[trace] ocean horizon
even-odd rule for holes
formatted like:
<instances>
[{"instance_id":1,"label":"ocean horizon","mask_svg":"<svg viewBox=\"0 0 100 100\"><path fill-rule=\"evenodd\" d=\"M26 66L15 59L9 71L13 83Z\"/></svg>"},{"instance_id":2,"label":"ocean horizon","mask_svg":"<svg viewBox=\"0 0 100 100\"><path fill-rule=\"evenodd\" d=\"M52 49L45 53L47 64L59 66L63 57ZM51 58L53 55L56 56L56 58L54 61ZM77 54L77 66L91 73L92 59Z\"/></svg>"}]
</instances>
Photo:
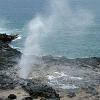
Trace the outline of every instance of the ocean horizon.
<instances>
[{"instance_id":1,"label":"ocean horizon","mask_svg":"<svg viewBox=\"0 0 100 100\"><path fill-rule=\"evenodd\" d=\"M65 56L68 58L90 57L100 57L100 13L99 8L100 1L98 0L83 0L85 1L79 0L63 0L66 1L65 5L59 1L56 5L51 5L55 7L51 7L47 0L42 1L40 0L16 0L18 1L12 0L0 0L0 33L7 33L9 34L14 33L18 33L21 37L21 39L12 42L12 46L19 48L23 51L25 44L25 42L30 32L26 28L28 24L32 21L36 19L37 16L41 17L40 18L40 22L44 24L44 25L47 24L48 28L52 26L51 31L47 33L45 31L44 34L41 30L41 34L38 34L38 38L39 49L41 49L41 55L46 55L61 56ZM53 23L51 26L51 23L46 23L47 20L50 15L56 15L55 19L53 19ZM37 34L38 33L33 32L31 35L33 34ZM34 40L33 43L37 44ZM59 3L63 5L60 6ZM66 7L63 6L67 5L66 6Z\"/></svg>"}]
</instances>

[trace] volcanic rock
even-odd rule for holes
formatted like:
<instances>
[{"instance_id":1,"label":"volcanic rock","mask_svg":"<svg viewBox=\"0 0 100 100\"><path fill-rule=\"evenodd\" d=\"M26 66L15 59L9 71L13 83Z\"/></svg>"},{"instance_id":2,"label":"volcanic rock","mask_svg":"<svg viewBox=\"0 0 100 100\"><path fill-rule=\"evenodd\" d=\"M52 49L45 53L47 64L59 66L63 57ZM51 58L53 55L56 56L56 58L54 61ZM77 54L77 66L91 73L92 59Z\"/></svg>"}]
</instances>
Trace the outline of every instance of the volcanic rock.
<instances>
[{"instance_id":1,"label":"volcanic rock","mask_svg":"<svg viewBox=\"0 0 100 100\"><path fill-rule=\"evenodd\" d=\"M17 98L18 97L14 94L11 94L7 97L11 100L13 100Z\"/></svg>"},{"instance_id":2,"label":"volcanic rock","mask_svg":"<svg viewBox=\"0 0 100 100\"><path fill-rule=\"evenodd\" d=\"M4 42L5 43L9 43L13 40L17 38L18 38L18 34L12 35L8 35L5 33L1 34L0 35L0 41Z\"/></svg>"},{"instance_id":3,"label":"volcanic rock","mask_svg":"<svg viewBox=\"0 0 100 100\"><path fill-rule=\"evenodd\" d=\"M76 96L75 92L70 92L66 95L70 98L72 98Z\"/></svg>"},{"instance_id":4,"label":"volcanic rock","mask_svg":"<svg viewBox=\"0 0 100 100\"><path fill-rule=\"evenodd\" d=\"M57 100L59 100L59 94L57 94L55 90L51 87L44 84L38 83L37 84L32 81L28 80L30 81L27 80L27 84L22 84L22 88L28 93L29 93L31 97L36 98L40 97L51 98Z\"/></svg>"},{"instance_id":5,"label":"volcanic rock","mask_svg":"<svg viewBox=\"0 0 100 100\"><path fill-rule=\"evenodd\" d=\"M18 82L8 76L4 75L0 75L0 89L4 89L2 90L9 89L14 89L16 87L17 83Z\"/></svg>"},{"instance_id":6,"label":"volcanic rock","mask_svg":"<svg viewBox=\"0 0 100 100\"><path fill-rule=\"evenodd\" d=\"M0 70L6 70L10 67L11 67L15 66L18 62L18 61L21 56L21 52L11 47L10 47L9 43L13 40L19 36L17 35L12 35L0 34Z\"/></svg>"},{"instance_id":7,"label":"volcanic rock","mask_svg":"<svg viewBox=\"0 0 100 100\"><path fill-rule=\"evenodd\" d=\"M33 100L33 98L31 97L26 97L21 100Z\"/></svg>"}]
</instances>

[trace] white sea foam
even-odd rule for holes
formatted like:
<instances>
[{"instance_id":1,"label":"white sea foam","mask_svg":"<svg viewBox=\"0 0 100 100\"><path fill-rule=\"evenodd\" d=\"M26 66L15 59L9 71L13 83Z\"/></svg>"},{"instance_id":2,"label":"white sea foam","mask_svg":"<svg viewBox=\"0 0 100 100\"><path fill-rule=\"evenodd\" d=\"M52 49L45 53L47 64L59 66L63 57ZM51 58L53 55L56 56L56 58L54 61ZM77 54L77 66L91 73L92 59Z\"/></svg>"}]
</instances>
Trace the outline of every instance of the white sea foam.
<instances>
[{"instance_id":1,"label":"white sea foam","mask_svg":"<svg viewBox=\"0 0 100 100\"><path fill-rule=\"evenodd\" d=\"M76 77L69 75L68 75L62 72L55 72L51 75L47 75L47 79L50 81L48 83L53 86L57 86L63 89L74 89L79 87L77 86L76 86L73 84L69 84L66 82L73 81L81 81L84 79L80 77ZM61 80L62 80L62 81L61 82ZM63 82L63 80L64 80L64 81ZM67 83L67 84L66 85L66 83Z\"/></svg>"},{"instance_id":2,"label":"white sea foam","mask_svg":"<svg viewBox=\"0 0 100 100\"><path fill-rule=\"evenodd\" d=\"M73 85L67 85L69 84L65 85L66 84L63 85L59 88L66 89L76 89L80 87Z\"/></svg>"},{"instance_id":3,"label":"white sea foam","mask_svg":"<svg viewBox=\"0 0 100 100\"><path fill-rule=\"evenodd\" d=\"M23 37L20 35L14 40L13 41L19 40Z\"/></svg>"}]
</instances>

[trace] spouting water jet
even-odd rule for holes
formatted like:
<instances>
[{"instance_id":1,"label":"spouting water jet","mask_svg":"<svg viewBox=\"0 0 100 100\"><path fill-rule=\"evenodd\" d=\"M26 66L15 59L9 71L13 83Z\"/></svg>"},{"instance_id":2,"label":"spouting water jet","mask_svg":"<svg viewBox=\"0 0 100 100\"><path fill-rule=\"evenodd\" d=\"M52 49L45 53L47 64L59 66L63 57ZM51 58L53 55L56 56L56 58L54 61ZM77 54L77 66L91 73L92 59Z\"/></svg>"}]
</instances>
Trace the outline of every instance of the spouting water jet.
<instances>
[{"instance_id":1,"label":"spouting water jet","mask_svg":"<svg viewBox=\"0 0 100 100\"><path fill-rule=\"evenodd\" d=\"M35 63L37 62L34 56L33 55L39 56L43 54L46 54L45 50L42 48L41 47L41 41L42 43L46 42L45 39L48 41L50 41L53 45L56 43L53 43L54 38L57 37L56 42L57 40L56 44L61 38L61 34L71 34L75 37L78 37L75 35L78 35L83 34L87 27L93 23L93 20L94 16L87 10L79 9L81 10L76 11L72 9L71 8L70 4L69 4L68 0L51 0L49 1L50 9L49 7L50 15L48 16L42 16L41 14L32 19L28 24L27 27L28 36L25 42L25 47L23 51L23 56L22 54L21 61L20 60L19 65L21 68L19 72L19 76L22 78L28 78L28 76L34 66ZM59 52L61 49L59 50L58 46L57 48ZM52 51L54 51L53 47L52 46ZM47 7L46 9L48 9ZM46 11L45 13L47 13ZM73 32L74 30L74 34Z\"/></svg>"}]
</instances>

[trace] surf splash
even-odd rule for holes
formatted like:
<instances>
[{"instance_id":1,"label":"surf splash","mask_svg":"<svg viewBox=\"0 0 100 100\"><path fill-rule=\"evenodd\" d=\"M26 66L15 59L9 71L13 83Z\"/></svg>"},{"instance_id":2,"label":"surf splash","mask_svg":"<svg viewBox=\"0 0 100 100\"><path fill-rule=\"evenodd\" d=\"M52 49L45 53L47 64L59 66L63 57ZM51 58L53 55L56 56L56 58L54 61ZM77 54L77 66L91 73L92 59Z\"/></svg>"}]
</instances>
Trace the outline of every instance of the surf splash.
<instances>
[{"instance_id":1,"label":"surf splash","mask_svg":"<svg viewBox=\"0 0 100 100\"><path fill-rule=\"evenodd\" d=\"M53 46L51 46L52 50L53 51L55 52L53 48L57 42L58 44L57 49L60 50L59 40L61 40L61 37L65 34L70 34L76 37L81 34L82 35L88 26L92 24L90 23L94 23L93 22L94 17L88 10L82 9L73 10L70 5L69 0L52 0L48 1L49 6L48 8L46 7L47 10L44 15L40 14L37 14L35 18L34 18L26 25L26 29L28 34L27 38L25 42L25 48L24 48L22 57L20 62L19 63L20 68L21 68L19 72L19 76L22 78L28 78L28 77L30 73L32 68L36 62L39 62L35 59L34 55L37 56L42 56L43 54L45 55L48 49L41 47L41 44L43 44L49 41L51 42ZM48 11L50 11L49 15L48 12ZM56 42L53 41L56 40ZM70 42L72 41L70 40L69 40ZM47 45L50 46L50 44Z\"/></svg>"}]
</instances>

